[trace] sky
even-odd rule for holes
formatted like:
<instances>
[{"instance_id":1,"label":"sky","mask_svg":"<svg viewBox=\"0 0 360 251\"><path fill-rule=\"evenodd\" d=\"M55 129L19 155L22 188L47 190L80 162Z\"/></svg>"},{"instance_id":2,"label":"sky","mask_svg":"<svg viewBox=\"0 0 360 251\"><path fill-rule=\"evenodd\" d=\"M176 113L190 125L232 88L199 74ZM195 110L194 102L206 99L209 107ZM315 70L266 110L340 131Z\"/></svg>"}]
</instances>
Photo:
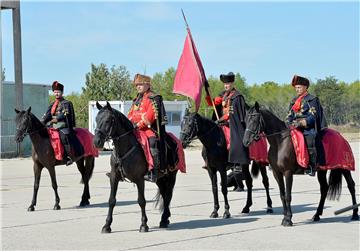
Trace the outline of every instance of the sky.
<instances>
[{"instance_id":1,"label":"sky","mask_svg":"<svg viewBox=\"0 0 360 251\"><path fill-rule=\"evenodd\" d=\"M125 65L132 78L137 73L145 73L151 76L158 72L163 73L170 67L177 67L187 32L181 12L181 7L184 11L207 76L216 76L231 71L240 73L249 85L272 81L282 84L289 84L294 74L302 75L314 81L330 76L349 83L359 79L359 1L338 1L323 2L301 1L297 2L279 1L233 1L227 2L213 1L209 2L197 1L175 2L171 1L139 2L55 1L21 1L22 54L23 58L23 82L29 83L51 84L55 79L65 85L65 94L72 92L80 92L85 83L85 76L90 70L91 63L97 64L104 63L108 66ZM10 10L1 11L2 64L6 71L6 80L14 81L13 66L12 17Z\"/></svg>"}]
</instances>

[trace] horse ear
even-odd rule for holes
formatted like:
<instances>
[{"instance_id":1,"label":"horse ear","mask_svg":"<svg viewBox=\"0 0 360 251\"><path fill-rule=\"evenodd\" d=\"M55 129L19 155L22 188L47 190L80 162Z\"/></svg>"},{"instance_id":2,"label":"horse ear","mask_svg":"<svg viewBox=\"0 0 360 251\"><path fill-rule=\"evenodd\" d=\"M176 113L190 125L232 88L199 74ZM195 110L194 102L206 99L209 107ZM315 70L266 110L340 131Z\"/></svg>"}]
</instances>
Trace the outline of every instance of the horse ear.
<instances>
[{"instance_id":1,"label":"horse ear","mask_svg":"<svg viewBox=\"0 0 360 251\"><path fill-rule=\"evenodd\" d=\"M20 111L15 108L14 109L16 113L20 113Z\"/></svg>"},{"instance_id":2,"label":"horse ear","mask_svg":"<svg viewBox=\"0 0 360 251\"><path fill-rule=\"evenodd\" d=\"M103 108L97 100L96 102L96 106L98 110L101 110Z\"/></svg>"},{"instance_id":3,"label":"horse ear","mask_svg":"<svg viewBox=\"0 0 360 251\"><path fill-rule=\"evenodd\" d=\"M109 102L107 100L106 103L106 108L110 110L112 109L112 108Z\"/></svg>"},{"instance_id":4,"label":"horse ear","mask_svg":"<svg viewBox=\"0 0 360 251\"><path fill-rule=\"evenodd\" d=\"M31 111L31 106L27 109L26 113L27 112L28 115Z\"/></svg>"},{"instance_id":5,"label":"horse ear","mask_svg":"<svg viewBox=\"0 0 360 251\"><path fill-rule=\"evenodd\" d=\"M255 105L256 112L257 110L259 113L260 106L258 102L256 100Z\"/></svg>"}]
</instances>

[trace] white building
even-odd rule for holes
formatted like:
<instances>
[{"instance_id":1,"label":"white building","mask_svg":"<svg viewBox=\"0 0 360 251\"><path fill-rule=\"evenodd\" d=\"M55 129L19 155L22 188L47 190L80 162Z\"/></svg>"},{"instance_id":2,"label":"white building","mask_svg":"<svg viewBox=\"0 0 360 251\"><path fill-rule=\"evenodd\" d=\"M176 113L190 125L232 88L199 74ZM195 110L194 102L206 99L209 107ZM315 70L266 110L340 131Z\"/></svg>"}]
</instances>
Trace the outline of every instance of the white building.
<instances>
[{"instance_id":1,"label":"white building","mask_svg":"<svg viewBox=\"0 0 360 251\"><path fill-rule=\"evenodd\" d=\"M171 132L178 137L180 136L180 132L181 128L180 127L182 118L185 114L185 110L188 106L187 101L163 101L165 108L168 120L168 124L166 126L166 131ZM90 101L88 106L89 110L89 131L94 134L96 127L96 121L95 121L98 110L96 106L96 101ZM127 115L132 105L132 101L109 101L111 107L121 112L126 115ZM110 149L112 144L109 142L103 147ZM102 106L106 105L106 101L98 101Z\"/></svg>"}]
</instances>

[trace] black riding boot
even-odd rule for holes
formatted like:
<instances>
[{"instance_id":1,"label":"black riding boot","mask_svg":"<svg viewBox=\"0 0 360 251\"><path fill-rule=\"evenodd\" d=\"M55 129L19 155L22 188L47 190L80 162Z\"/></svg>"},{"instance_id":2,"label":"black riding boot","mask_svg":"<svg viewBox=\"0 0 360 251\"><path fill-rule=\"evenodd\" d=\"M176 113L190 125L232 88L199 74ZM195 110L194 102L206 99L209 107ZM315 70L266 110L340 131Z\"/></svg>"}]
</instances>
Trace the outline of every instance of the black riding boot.
<instances>
[{"instance_id":1,"label":"black riding boot","mask_svg":"<svg viewBox=\"0 0 360 251\"><path fill-rule=\"evenodd\" d=\"M71 165L73 162L71 147L68 143L65 143L64 145L64 149L66 153L66 166Z\"/></svg>"},{"instance_id":2,"label":"black riding boot","mask_svg":"<svg viewBox=\"0 0 360 251\"><path fill-rule=\"evenodd\" d=\"M239 192L244 191L244 185L242 181L242 173L234 173L234 179L236 183L237 186L234 189L234 191L238 191Z\"/></svg>"},{"instance_id":3,"label":"black riding boot","mask_svg":"<svg viewBox=\"0 0 360 251\"><path fill-rule=\"evenodd\" d=\"M311 176L315 176L317 168L317 153L315 145L315 137L311 135L305 135L305 139L307 144L309 157L309 162L308 169L306 169L305 173Z\"/></svg>"},{"instance_id":4,"label":"black riding boot","mask_svg":"<svg viewBox=\"0 0 360 251\"><path fill-rule=\"evenodd\" d=\"M241 175L243 171L242 170L242 166L239 164L234 164L233 169L234 175L239 175L240 174Z\"/></svg>"},{"instance_id":5,"label":"black riding boot","mask_svg":"<svg viewBox=\"0 0 360 251\"><path fill-rule=\"evenodd\" d=\"M158 149L156 148L150 148L150 151L153 158L153 162L154 166L152 170L147 173L144 177L145 180L152 182L156 182L158 177L158 172L160 165L160 153Z\"/></svg>"}]
</instances>

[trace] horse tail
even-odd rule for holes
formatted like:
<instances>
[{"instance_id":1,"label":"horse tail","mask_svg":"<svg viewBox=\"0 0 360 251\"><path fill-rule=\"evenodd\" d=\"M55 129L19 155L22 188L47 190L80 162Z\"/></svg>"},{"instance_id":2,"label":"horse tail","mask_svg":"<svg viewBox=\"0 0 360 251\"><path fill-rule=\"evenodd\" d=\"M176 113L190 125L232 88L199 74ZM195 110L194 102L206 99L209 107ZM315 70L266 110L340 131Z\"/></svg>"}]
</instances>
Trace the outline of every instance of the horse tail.
<instances>
[{"instance_id":1,"label":"horse tail","mask_svg":"<svg viewBox=\"0 0 360 251\"><path fill-rule=\"evenodd\" d=\"M258 163L254 161L252 161L252 165L251 172L252 176L256 178L257 177L258 177L260 170L261 165Z\"/></svg>"},{"instance_id":2,"label":"horse tail","mask_svg":"<svg viewBox=\"0 0 360 251\"><path fill-rule=\"evenodd\" d=\"M92 176L95 164L95 157L93 156L86 156L88 157L84 157L85 165L85 172L88 172L89 176L88 179L90 180ZM83 179L81 179L81 184L84 184Z\"/></svg>"},{"instance_id":3,"label":"horse tail","mask_svg":"<svg viewBox=\"0 0 360 251\"><path fill-rule=\"evenodd\" d=\"M341 194L342 186L342 170L340 169L335 169L331 171L329 178L329 188L328 192L327 197L329 200L339 200Z\"/></svg>"},{"instance_id":4,"label":"horse tail","mask_svg":"<svg viewBox=\"0 0 360 251\"><path fill-rule=\"evenodd\" d=\"M159 210L161 213L164 209L164 203L162 195L161 197L160 189L158 189L157 193L154 199L155 199L155 208L159 208Z\"/></svg>"}]
</instances>

